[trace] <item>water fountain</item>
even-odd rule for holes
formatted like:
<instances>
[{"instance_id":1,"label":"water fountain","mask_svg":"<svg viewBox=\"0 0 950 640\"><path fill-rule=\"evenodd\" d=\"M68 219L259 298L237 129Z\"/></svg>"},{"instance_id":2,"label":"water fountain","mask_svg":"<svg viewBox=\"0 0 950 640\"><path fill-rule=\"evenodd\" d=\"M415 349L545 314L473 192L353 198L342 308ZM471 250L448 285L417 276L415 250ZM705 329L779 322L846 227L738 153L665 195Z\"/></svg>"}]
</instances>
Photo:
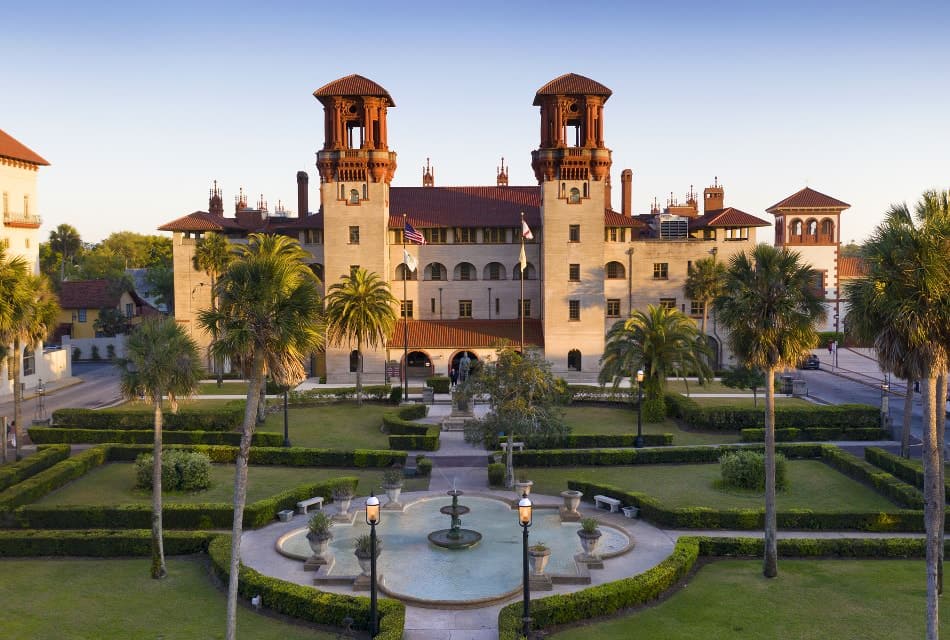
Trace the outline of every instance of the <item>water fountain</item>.
<instances>
[{"instance_id":1,"label":"water fountain","mask_svg":"<svg viewBox=\"0 0 950 640\"><path fill-rule=\"evenodd\" d=\"M464 493L454 488L446 493L452 497L452 505L441 507L440 512L450 516L451 522L450 528L434 531L428 534L429 541L440 547L457 550L469 548L481 541L482 537L481 533L470 529L461 529L461 516L470 512L470 508L458 504L458 498Z\"/></svg>"}]
</instances>

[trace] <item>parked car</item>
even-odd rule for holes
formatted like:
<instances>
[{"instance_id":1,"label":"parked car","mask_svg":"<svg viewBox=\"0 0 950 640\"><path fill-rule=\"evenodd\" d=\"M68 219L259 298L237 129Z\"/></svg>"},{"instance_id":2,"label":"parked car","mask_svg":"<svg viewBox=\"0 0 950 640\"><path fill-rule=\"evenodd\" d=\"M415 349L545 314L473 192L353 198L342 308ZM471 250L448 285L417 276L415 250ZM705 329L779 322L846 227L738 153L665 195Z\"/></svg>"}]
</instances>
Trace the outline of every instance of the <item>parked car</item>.
<instances>
[{"instance_id":1,"label":"parked car","mask_svg":"<svg viewBox=\"0 0 950 640\"><path fill-rule=\"evenodd\" d=\"M800 362L798 369L815 370L820 369L820 358L816 355L812 354Z\"/></svg>"}]
</instances>

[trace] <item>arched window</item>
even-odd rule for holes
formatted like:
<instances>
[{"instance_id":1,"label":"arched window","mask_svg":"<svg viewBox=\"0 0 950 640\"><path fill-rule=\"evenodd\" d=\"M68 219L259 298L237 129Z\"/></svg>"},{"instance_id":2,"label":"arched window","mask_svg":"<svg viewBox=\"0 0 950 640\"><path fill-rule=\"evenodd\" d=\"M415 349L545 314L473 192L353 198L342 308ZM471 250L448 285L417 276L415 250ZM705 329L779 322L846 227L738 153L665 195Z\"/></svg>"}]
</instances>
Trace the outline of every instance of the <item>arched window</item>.
<instances>
[{"instance_id":1,"label":"arched window","mask_svg":"<svg viewBox=\"0 0 950 640\"><path fill-rule=\"evenodd\" d=\"M800 239L803 234L803 225L801 219L793 219L791 222L791 235Z\"/></svg>"},{"instance_id":2,"label":"arched window","mask_svg":"<svg viewBox=\"0 0 950 640\"><path fill-rule=\"evenodd\" d=\"M349 369L352 374L361 370L361 353L357 350L352 350L349 359Z\"/></svg>"},{"instance_id":3,"label":"arched window","mask_svg":"<svg viewBox=\"0 0 950 640\"><path fill-rule=\"evenodd\" d=\"M536 279L536 269L531 263L527 263L524 273L524 280L531 280ZM521 270L520 263L517 263L513 268L513 280L520 280L521 276Z\"/></svg>"},{"instance_id":4,"label":"arched window","mask_svg":"<svg viewBox=\"0 0 950 640\"><path fill-rule=\"evenodd\" d=\"M580 203L580 191L576 187L570 189L569 193L568 202L572 204Z\"/></svg>"},{"instance_id":5,"label":"arched window","mask_svg":"<svg viewBox=\"0 0 950 640\"><path fill-rule=\"evenodd\" d=\"M491 262L484 267L483 280L501 280L506 279L505 268L500 262Z\"/></svg>"},{"instance_id":6,"label":"arched window","mask_svg":"<svg viewBox=\"0 0 950 640\"><path fill-rule=\"evenodd\" d=\"M434 262L426 265L424 272L424 280L442 281L447 280L446 275L447 271L445 266L438 262Z\"/></svg>"},{"instance_id":7,"label":"arched window","mask_svg":"<svg viewBox=\"0 0 950 640\"><path fill-rule=\"evenodd\" d=\"M409 281L413 281L417 280L417 271L410 271L404 263L400 263L396 266L395 275L395 280L400 281L406 280Z\"/></svg>"},{"instance_id":8,"label":"arched window","mask_svg":"<svg viewBox=\"0 0 950 640\"><path fill-rule=\"evenodd\" d=\"M835 233L833 220L826 218L821 221L820 228L820 234L824 242L833 242Z\"/></svg>"},{"instance_id":9,"label":"arched window","mask_svg":"<svg viewBox=\"0 0 950 640\"><path fill-rule=\"evenodd\" d=\"M35 374L35 359L34 350L28 346L23 348L23 354L22 367L24 376L29 376Z\"/></svg>"},{"instance_id":10,"label":"arched window","mask_svg":"<svg viewBox=\"0 0 950 640\"><path fill-rule=\"evenodd\" d=\"M582 356L580 350L574 349L568 352L568 358L567 362L568 370L575 371L581 371L582 360Z\"/></svg>"},{"instance_id":11,"label":"arched window","mask_svg":"<svg viewBox=\"0 0 950 640\"><path fill-rule=\"evenodd\" d=\"M454 280L469 281L477 279L475 267L471 263L465 262L457 264L454 270Z\"/></svg>"},{"instance_id":12,"label":"arched window","mask_svg":"<svg viewBox=\"0 0 950 640\"><path fill-rule=\"evenodd\" d=\"M817 241L818 229L818 225L816 219L809 219L806 224L806 229L809 241L813 242Z\"/></svg>"},{"instance_id":13,"label":"arched window","mask_svg":"<svg viewBox=\"0 0 950 640\"><path fill-rule=\"evenodd\" d=\"M626 277L625 273L625 269L621 262L612 261L607 263L605 270L607 279L622 279Z\"/></svg>"},{"instance_id":14,"label":"arched window","mask_svg":"<svg viewBox=\"0 0 950 640\"><path fill-rule=\"evenodd\" d=\"M358 189L350 189L349 204L358 204L360 200L360 195Z\"/></svg>"}]
</instances>

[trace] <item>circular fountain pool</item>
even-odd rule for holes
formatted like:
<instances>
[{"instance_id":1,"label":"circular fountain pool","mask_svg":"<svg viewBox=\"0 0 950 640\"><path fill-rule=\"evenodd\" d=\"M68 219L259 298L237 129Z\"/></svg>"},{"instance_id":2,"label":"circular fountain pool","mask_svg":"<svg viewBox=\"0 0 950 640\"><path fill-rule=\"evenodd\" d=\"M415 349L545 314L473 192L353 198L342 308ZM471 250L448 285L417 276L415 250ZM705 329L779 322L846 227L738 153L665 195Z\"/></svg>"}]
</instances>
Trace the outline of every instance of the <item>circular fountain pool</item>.
<instances>
[{"instance_id":1,"label":"circular fountain pool","mask_svg":"<svg viewBox=\"0 0 950 640\"><path fill-rule=\"evenodd\" d=\"M376 532L383 544L378 563L382 589L392 596L424 603L482 603L505 597L521 589L522 533L515 511L506 502L496 499L465 495L463 501L470 509L462 525L482 533L482 539L475 547L457 550L447 549L430 544L427 533L445 526L447 517L439 510L447 504L445 496L425 498L408 505L402 513L384 511ZM530 534L531 544L542 542L552 550L547 570L548 574L576 574L574 556L581 551L577 523L562 523L556 509L535 509ZM360 571L353 549L354 539L370 529L361 516L351 525L334 525L330 550L336 561L329 576L357 575ZM312 555L304 528L286 534L278 542L278 551L287 556L302 560ZM625 533L613 527L603 526L598 552L608 557L628 549L632 541Z\"/></svg>"}]
</instances>

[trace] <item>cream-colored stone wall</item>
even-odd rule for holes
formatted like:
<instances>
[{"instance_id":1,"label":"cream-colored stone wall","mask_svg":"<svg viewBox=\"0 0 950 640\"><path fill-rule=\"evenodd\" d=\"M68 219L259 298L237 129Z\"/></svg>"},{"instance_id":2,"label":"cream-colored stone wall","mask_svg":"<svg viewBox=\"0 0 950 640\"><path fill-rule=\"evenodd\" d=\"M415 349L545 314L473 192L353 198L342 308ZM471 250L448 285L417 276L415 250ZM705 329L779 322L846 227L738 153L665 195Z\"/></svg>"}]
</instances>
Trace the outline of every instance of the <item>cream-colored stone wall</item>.
<instances>
[{"instance_id":1,"label":"cream-colored stone wall","mask_svg":"<svg viewBox=\"0 0 950 640\"><path fill-rule=\"evenodd\" d=\"M192 261L197 241L193 234L174 232L173 237L173 251L175 319L198 345L204 365L210 370L211 362L207 350L211 340L209 335L196 324L198 311L211 307L211 279L206 273L195 269Z\"/></svg>"},{"instance_id":2,"label":"cream-colored stone wall","mask_svg":"<svg viewBox=\"0 0 950 640\"><path fill-rule=\"evenodd\" d=\"M39 228L11 226L7 223L27 222L38 225L40 220L37 193L37 180L38 172L35 166L19 162L0 159L0 197L5 196L7 210L2 211L4 224L0 230L0 239L7 247L7 257L19 256L25 259L33 273L38 273ZM28 197L28 206L24 201L24 196ZM4 202L0 200L0 208Z\"/></svg>"}]
</instances>

